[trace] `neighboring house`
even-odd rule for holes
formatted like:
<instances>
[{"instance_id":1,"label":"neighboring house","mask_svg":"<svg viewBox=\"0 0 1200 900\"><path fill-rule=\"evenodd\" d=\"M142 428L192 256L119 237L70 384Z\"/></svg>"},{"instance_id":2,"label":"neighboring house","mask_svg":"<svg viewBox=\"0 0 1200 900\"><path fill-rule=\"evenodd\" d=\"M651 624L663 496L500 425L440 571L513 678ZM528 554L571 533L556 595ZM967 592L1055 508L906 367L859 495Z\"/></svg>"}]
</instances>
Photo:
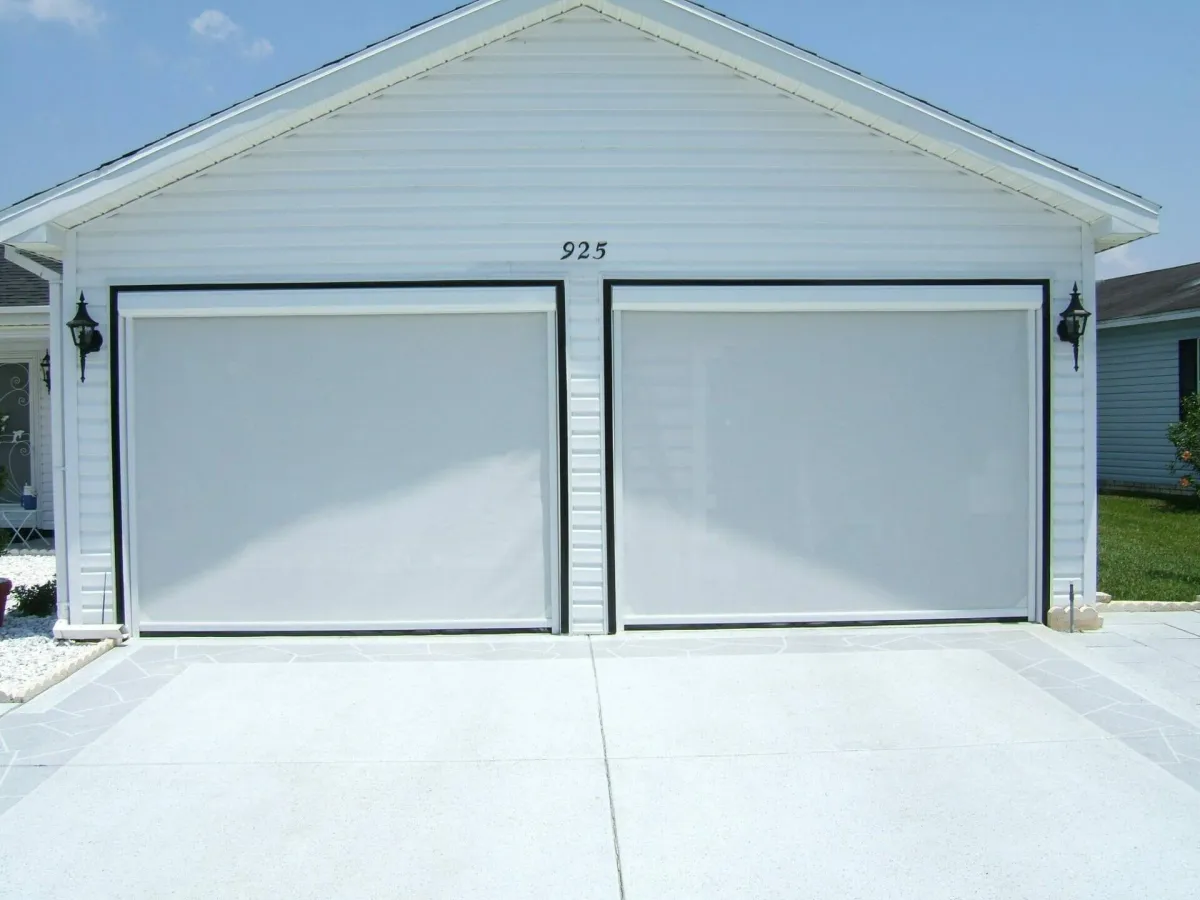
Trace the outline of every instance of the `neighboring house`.
<instances>
[{"instance_id":1,"label":"neighboring house","mask_svg":"<svg viewBox=\"0 0 1200 900\"><path fill-rule=\"evenodd\" d=\"M44 380L50 364L48 352L50 287L46 277L58 278L59 262L33 255L19 254L10 248L0 254L0 429L0 466L7 472L0 490L0 528L19 529L27 539L35 528L45 534L53 529L53 472L51 448L51 418L50 391ZM22 506L27 487L37 497L35 510L31 512Z\"/></svg>"},{"instance_id":2,"label":"neighboring house","mask_svg":"<svg viewBox=\"0 0 1200 900\"><path fill-rule=\"evenodd\" d=\"M51 330L55 402L61 402L66 504L60 547L61 635L450 630L611 631L685 625L1044 618L1048 604L1095 593L1095 328L1084 333L1078 370L1054 330L1077 282L1085 308L1094 309L1093 255L1158 231L1157 205L808 52L682 0L489 0L468 5L260 95L0 212L0 241L64 260L55 322L72 318L81 294L104 339L83 373L66 327Z\"/></svg>"},{"instance_id":3,"label":"neighboring house","mask_svg":"<svg viewBox=\"0 0 1200 900\"><path fill-rule=\"evenodd\" d=\"M1099 427L1098 476L1102 487L1175 487L1180 476L1169 471L1175 450L1167 437L1167 426L1179 420L1181 397L1197 391L1198 343L1200 339L1200 262L1103 281L1098 284L1098 411Z\"/></svg>"}]
</instances>

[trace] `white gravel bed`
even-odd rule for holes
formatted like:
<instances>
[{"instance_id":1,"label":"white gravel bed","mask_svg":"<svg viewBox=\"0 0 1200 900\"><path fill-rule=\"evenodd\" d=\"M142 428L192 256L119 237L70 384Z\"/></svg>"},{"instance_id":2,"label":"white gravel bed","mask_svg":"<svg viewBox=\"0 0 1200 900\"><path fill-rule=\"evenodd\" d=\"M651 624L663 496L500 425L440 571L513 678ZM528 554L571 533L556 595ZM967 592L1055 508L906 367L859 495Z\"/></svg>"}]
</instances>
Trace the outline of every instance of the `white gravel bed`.
<instances>
[{"instance_id":1,"label":"white gravel bed","mask_svg":"<svg viewBox=\"0 0 1200 900\"><path fill-rule=\"evenodd\" d=\"M30 586L42 583L56 577L56 558L52 552L28 552L16 551L0 556L0 577L11 579L15 586L25 585Z\"/></svg>"},{"instance_id":2,"label":"white gravel bed","mask_svg":"<svg viewBox=\"0 0 1200 900\"><path fill-rule=\"evenodd\" d=\"M91 644L55 641L52 634L55 617L31 617L15 615L15 599L10 595L4 623L0 630L0 693L9 697L21 697L32 687L72 662L85 656L95 648ZM54 554L10 553L0 557L0 577L11 579L15 586L32 586L52 579L55 575L55 559Z\"/></svg>"}]
</instances>

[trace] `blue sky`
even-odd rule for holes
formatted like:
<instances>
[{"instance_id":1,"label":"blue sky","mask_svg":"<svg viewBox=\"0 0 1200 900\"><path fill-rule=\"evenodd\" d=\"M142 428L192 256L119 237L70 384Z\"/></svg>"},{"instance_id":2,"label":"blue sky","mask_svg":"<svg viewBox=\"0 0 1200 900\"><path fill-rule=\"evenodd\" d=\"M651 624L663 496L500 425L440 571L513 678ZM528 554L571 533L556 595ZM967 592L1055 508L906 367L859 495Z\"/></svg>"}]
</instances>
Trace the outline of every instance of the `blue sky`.
<instances>
[{"instance_id":1,"label":"blue sky","mask_svg":"<svg viewBox=\"0 0 1200 900\"><path fill-rule=\"evenodd\" d=\"M936 0L708 0L713 8L954 112L1045 153L1163 204L1162 234L1099 257L1101 277L1200 261L1200 183L1196 162L1200 139L1200 72L1195 43L1200 30L1200 3L1190 0L1012 0L1000 4ZM458 0L346 0L318 3L272 0L200 0L0 0L0 77L4 107L0 117L0 206L6 205L257 92L457 5Z\"/></svg>"}]
</instances>

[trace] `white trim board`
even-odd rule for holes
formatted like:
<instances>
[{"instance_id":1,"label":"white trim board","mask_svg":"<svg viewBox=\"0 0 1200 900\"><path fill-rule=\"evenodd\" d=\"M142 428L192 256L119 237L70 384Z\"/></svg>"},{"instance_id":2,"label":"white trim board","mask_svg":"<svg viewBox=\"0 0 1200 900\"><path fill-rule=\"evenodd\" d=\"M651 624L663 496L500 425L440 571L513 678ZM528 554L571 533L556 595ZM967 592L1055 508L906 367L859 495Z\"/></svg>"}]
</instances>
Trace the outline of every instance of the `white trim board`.
<instances>
[{"instance_id":1,"label":"white trim board","mask_svg":"<svg viewBox=\"0 0 1200 900\"><path fill-rule=\"evenodd\" d=\"M42 265L32 258L21 252L16 248L11 246L5 246L3 250L5 259L44 280L51 284L60 283L62 278L60 273Z\"/></svg>"},{"instance_id":2,"label":"white trim board","mask_svg":"<svg viewBox=\"0 0 1200 900\"><path fill-rule=\"evenodd\" d=\"M10 313L0 314L0 341L11 340L36 340L44 342L49 338L49 314Z\"/></svg>"},{"instance_id":3,"label":"white trim board","mask_svg":"<svg viewBox=\"0 0 1200 900\"><path fill-rule=\"evenodd\" d=\"M35 339L45 341L48 336L51 316L49 305L39 306L0 307L0 339Z\"/></svg>"},{"instance_id":4,"label":"white trim board","mask_svg":"<svg viewBox=\"0 0 1200 900\"><path fill-rule=\"evenodd\" d=\"M1196 318L1200 318L1200 308L1128 317L1099 322L1097 327L1102 330L1116 328L1172 322Z\"/></svg>"},{"instance_id":5,"label":"white trim board","mask_svg":"<svg viewBox=\"0 0 1200 900\"><path fill-rule=\"evenodd\" d=\"M1011 609L956 610L868 610L851 614L837 613L806 613L801 616L795 615L765 614L757 615L752 613L722 616L670 615L626 615L622 630L657 629L684 626L704 627L741 625L748 626L771 624L776 625L818 623L926 622L959 619L964 621L1009 619L1018 620L1023 618Z\"/></svg>"},{"instance_id":6,"label":"white trim board","mask_svg":"<svg viewBox=\"0 0 1200 900\"><path fill-rule=\"evenodd\" d=\"M452 288L453 300L447 301L448 288L346 288L328 287L291 289L284 286L277 290L223 290L144 292L122 292L119 307L121 318L228 316L290 316L412 314L465 314L531 312L556 312L554 290L541 287Z\"/></svg>"},{"instance_id":7,"label":"white trim board","mask_svg":"<svg viewBox=\"0 0 1200 900\"><path fill-rule=\"evenodd\" d=\"M327 635L342 632L382 632L400 634L408 633L443 632L537 631L544 632L553 628L551 623L538 619L508 619L474 620L478 623L465 626L462 621L429 619L407 622L400 626L393 622L348 620L332 625L327 622L294 622L260 621L229 623L165 622L146 623L144 630L133 630L137 637L162 634L187 633L200 636L227 632L263 633L267 634L278 633L306 632L315 635Z\"/></svg>"},{"instance_id":8,"label":"white trim board","mask_svg":"<svg viewBox=\"0 0 1200 900\"><path fill-rule=\"evenodd\" d=\"M1096 224L1097 247L1107 249L1157 232L1160 206L814 54L684 0L479 0L267 91L54 188L17 203L0 214L0 241L45 238L39 230L49 226L70 228L362 98L550 18L583 6L773 85L1084 221Z\"/></svg>"},{"instance_id":9,"label":"white trim board","mask_svg":"<svg viewBox=\"0 0 1200 900\"><path fill-rule=\"evenodd\" d=\"M1013 285L991 286L967 285L891 286L816 285L758 286L752 287L753 299L746 299L746 285L627 286L619 285L613 289L613 310L740 312L922 312L1036 310L1042 307L1044 289L1039 285Z\"/></svg>"}]
</instances>

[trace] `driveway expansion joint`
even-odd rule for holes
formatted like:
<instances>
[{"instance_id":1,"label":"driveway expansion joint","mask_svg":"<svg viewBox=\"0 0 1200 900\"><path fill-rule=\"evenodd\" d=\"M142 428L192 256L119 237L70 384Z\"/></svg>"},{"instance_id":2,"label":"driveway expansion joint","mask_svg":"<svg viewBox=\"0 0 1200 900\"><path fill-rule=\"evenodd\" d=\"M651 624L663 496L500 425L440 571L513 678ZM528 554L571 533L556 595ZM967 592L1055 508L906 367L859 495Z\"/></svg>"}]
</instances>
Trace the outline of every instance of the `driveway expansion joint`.
<instances>
[{"instance_id":1,"label":"driveway expansion joint","mask_svg":"<svg viewBox=\"0 0 1200 900\"><path fill-rule=\"evenodd\" d=\"M981 650L1136 753L1198 790L1200 783L1200 729L1035 636L1034 626L963 627L946 626L924 628L804 629L660 635L655 633L593 637L581 641L551 637L515 640L402 638L371 640L219 642L141 640L109 652L128 656L89 681L86 669L72 676L80 685L47 710L17 709L0 719L0 814L41 783L29 773L51 774L182 673L195 666L316 664L321 662L378 663L510 661L590 660L613 825L614 846L617 840L610 767L596 665L597 654L603 659L811 653L900 653L917 650ZM26 770L22 778L7 777L12 769Z\"/></svg>"}]
</instances>

